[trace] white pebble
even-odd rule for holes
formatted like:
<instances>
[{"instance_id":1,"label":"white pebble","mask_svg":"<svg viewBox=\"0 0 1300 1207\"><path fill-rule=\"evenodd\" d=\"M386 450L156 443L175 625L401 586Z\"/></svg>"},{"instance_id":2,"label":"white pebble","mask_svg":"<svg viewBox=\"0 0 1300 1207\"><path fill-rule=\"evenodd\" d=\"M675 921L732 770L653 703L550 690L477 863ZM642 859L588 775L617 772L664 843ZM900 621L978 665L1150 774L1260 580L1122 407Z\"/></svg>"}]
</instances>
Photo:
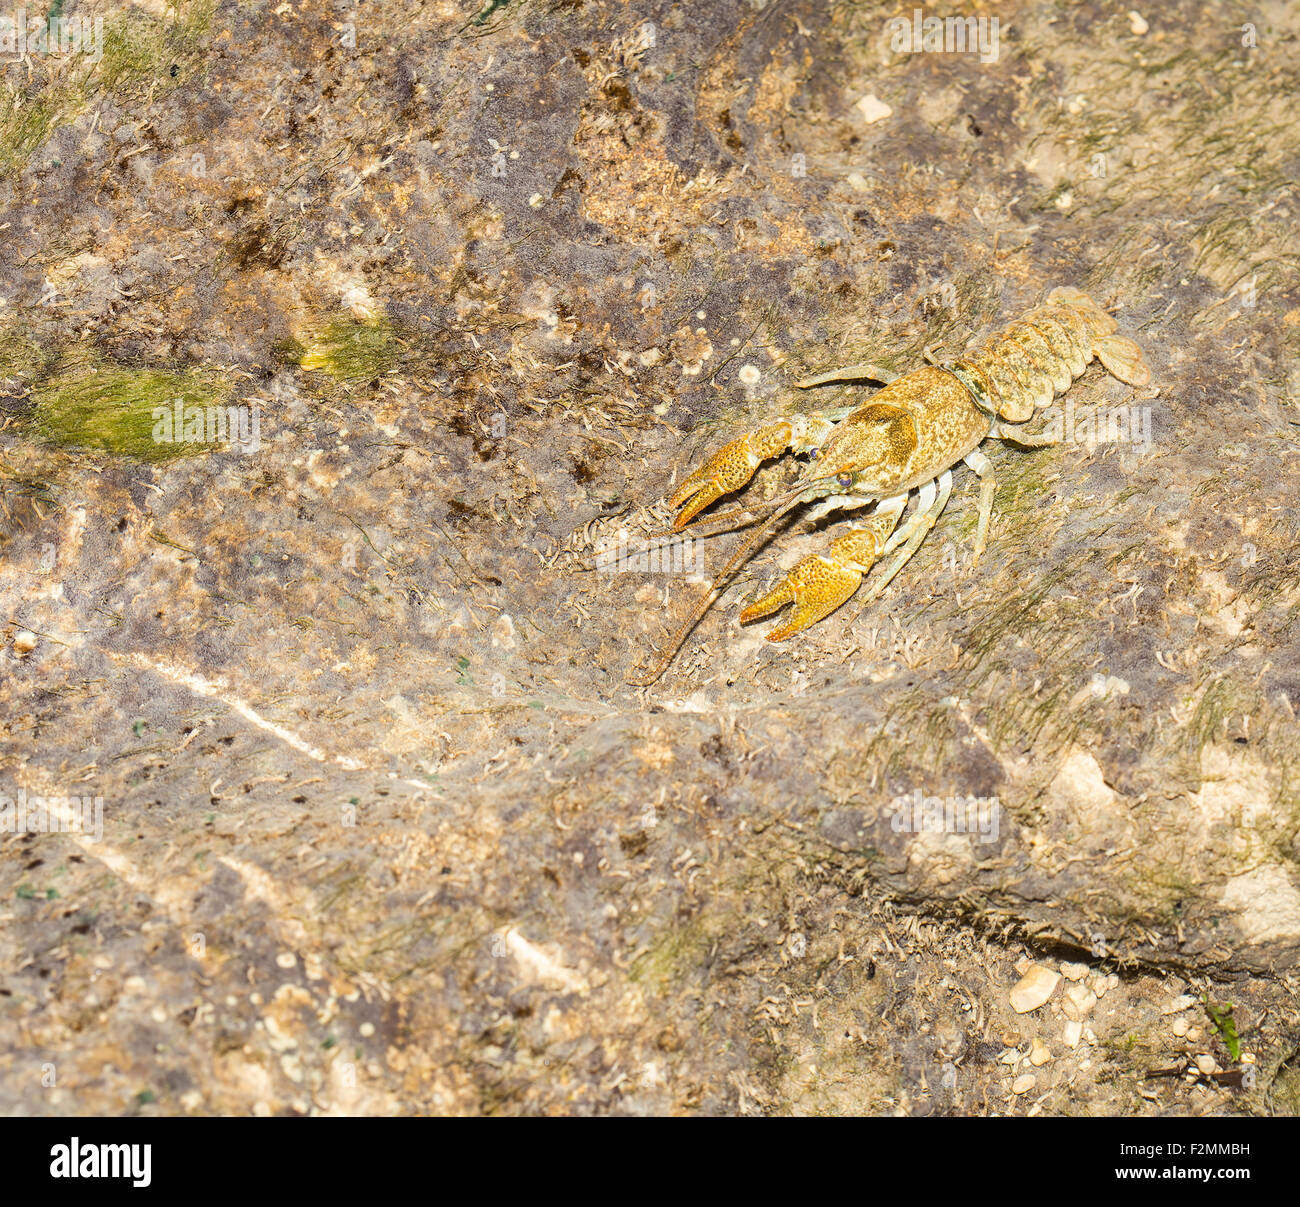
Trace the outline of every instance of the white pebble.
<instances>
[{"instance_id":1,"label":"white pebble","mask_svg":"<svg viewBox=\"0 0 1300 1207\"><path fill-rule=\"evenodd\" d=\"M1009 1000L1012 1007L1017 1013L1027 1013L1044 1005L1062 980L1058 974L1043 966L1035 964L1031 966L1021 979L1010 991Z\"/></svg>"},{"instance_id":2,"label":"white pebble","mask_svg":"<svg viewBox=\"0 0 1300 1207\"><path fill-rule=\"evenodd\" d=\"M1065 993L1062 1003L1062 1007L1068 1019L1081 1019L1087 1015L1097 1003L1097 996L1091 989L1081 983L1072 985Z\"/></svg>"},{"instance_id":3,"label":"white pebble","mask_svg":"<svg viewBox=\"0 0 1300 1207\"><path fill-rule=\"evenodd\" d=\"M29 653L36 648L38 641L36 634L23 628L15 633L13 639L13 647L16 653L23 655Z\"/></svg>"},{"instance_id":4,"label":"white pebble","mask_svg":"<svg viewBox=\"0 0 1300 1207\"><path fill-rule=\"evenodd\" d=\"M1143 36L1149 31L1149 23L1136 11L1130 11L1128 15L1130 26L1132 33L1138 36Z\"/></svg>"},{"instance_id":5,"label":"white pebble","mask_svg":"<svg viewBox=\"0 0 1300 1207\"><path fill-rule=\"evenodd\" d=\"M893 109L873 94L867 94L858 101L856 106L868 124L876 123L892 115Z\"/></svg>"}]
</instances>

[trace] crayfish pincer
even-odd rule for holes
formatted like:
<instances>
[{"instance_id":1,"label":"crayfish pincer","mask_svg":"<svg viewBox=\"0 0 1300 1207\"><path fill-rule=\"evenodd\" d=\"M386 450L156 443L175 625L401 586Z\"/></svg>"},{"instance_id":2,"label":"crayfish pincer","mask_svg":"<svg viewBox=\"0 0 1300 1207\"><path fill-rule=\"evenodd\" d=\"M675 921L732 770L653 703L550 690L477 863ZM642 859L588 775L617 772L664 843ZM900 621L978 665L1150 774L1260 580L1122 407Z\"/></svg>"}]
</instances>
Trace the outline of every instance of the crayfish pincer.
<instances>
[{"instance_id":1,"label":"crayfish pincer","mask_svg":"<svg viewBox=\"0 0 1300 1207\"><path fill-rule=\"evenodd\" d=\"M1135 341L1116 333L1117 322L1084 292L1074 288L1057 288L1036 308L954 361L930 364L896 378L871 365L845 366L796 383L802 389L834 382L883 381L885 387L858 405L810 413L768 424L727 444L683 481L668 500L679 511L673 529L680 532L714 501L745 486L763 461L790 452L812 458L794 486L776 498L754 533L744 541L648 672L628 678L641 687L657 680L735 571L767 540L778 520L802 504L817 503L808 518L871 506L871 513L834 540L826 551L803 559L769 591L740 613L745 623L793 606L787 620L766 634L769 641L783 641L829 615L851 597L878 560L896 555L872 581L866 604L877 598L919 547L949 501L952 469L963 460L982 480L973 556L978 559L986 544L994 491L991 461L978 448L990 437L1025 446L1049 442L1010 431L1069 388L1095 357L1110 374L1132 386L1148 385L1151 374ZM917 506L902 520L912 491L917 491Z\"/></svg>"}]
</instances>

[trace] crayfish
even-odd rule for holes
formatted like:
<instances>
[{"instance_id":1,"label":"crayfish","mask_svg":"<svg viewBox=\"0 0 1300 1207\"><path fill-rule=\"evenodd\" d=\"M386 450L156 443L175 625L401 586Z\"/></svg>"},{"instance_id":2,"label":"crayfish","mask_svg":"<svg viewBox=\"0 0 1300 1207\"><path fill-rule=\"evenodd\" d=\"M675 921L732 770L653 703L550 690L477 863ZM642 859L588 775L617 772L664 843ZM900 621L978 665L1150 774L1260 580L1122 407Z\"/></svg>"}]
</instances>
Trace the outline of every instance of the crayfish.
<instances>
[{"instance_id":1,"label":"crayfish","mask_svg":"<svg viewBox=\"0 0 1300 1207\"><path fill-rule=\"evenodd\" d=\"M791 451L811 459L795 485L775 498L758 528L740 547L648 672L628 680L643 687L657 680L733 574L767 540L778 521L802 504L817 503L807 518L874 505L870 515L833 540L826 552L805 558L739 616L743 624L793 606L789 618L766 634L769 641L784 641L829 615L855 594L868 572L883 558L896 555L873 581L864 606L877 599L918 548L948 503L952 469L964 460L981 481L974 551L976 561L986 546L994 495L992 464L978 446L991 437L1030 447L1049 442L1011 430L1068 389L1095 357L1118 380L1139 388L1152 379L1138 344L1116 332L1117 322L1083 291L1065 287L1052 290L1044 303L955 361L932 363L897 377L873 365L851 365L796 382L803 389L839 382L880 381L885 387L858 405L813 412L770 423L729 443L683 480L667 501L679 511L672 528L679 532L715 501L746 486L762 462ZM912 491L918 491L917 506L900 525Z\"/></svg>"}]
</instances>

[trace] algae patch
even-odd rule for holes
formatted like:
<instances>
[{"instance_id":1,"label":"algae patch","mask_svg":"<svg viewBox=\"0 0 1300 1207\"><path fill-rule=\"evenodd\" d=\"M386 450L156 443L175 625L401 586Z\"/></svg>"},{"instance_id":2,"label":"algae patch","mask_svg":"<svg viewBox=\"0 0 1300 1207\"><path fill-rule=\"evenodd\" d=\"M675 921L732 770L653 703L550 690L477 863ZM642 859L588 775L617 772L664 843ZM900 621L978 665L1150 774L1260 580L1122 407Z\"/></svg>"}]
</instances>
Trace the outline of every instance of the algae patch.
<instances>
[{"instance_id":1,"label":"algae patch","mask_svg":"<svg viewBox=\"0 0 1300 1207\"><path fill-rule=\"evenodd\" d=\"M99 45L87 44L86 51L99 50L98 58L90 53L37 54L37 86L31 88L32 64L28 62L27 76L20 80L16 73L0 82L0 177L20 173L32 155L46 142L55 129L73 121L99 96L106 93L119 100L138 89L156 90L177 87L200 59L200 42L210 27L214 0L192 0L169 6L165 21L136 11L111 16L104 22Z\"/></svg>"},{"instance_id":2,"label":"algae patch","mask_svg":"<svg viewBox=\"0 0 1300 1207\"><path fill-rule=\"evenodd\" d=\"M215 450L222 441L209 442L207 418L221 410L225 396L208 374L178 373L110 365L72 368L40 384L32 392L33 405L28 421L29 430L40 440L56 445L100 450L155 463ZM173 432L170 419L177 414L203 417L202 432Z\"/></svg>"},{"instance_id":3,"label":"algae patch","mask_svg":"<svg viewBox=\"0 0 1300 1207\"><path fill-rule=\"evenodd\" d=\"M339 382L360 383L372 380L396 368L399 357L399 341L393 323L382 317L361 320L350 317L334 318L306 336L300 366L305 370L323 371Z\"/></svg>"}]
</instances>

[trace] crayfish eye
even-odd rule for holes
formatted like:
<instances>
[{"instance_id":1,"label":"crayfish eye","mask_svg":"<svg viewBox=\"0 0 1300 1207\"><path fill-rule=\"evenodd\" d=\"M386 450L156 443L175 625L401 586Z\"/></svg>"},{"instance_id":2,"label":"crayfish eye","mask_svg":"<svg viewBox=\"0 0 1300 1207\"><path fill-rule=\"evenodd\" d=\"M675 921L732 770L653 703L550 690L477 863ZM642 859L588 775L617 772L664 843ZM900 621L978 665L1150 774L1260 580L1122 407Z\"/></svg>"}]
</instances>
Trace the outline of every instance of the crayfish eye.
<instances>
[{"instance_id":1,"label":"crayfish eye","mask_svg":"<svg viewBox=\"0 0 1300 1207\"><path fill-rule=\"evenodd\" d=\"M847 490L851 488L853 484L853 475L849 473L840 473L836 479L837 485L842 489Z\"/></svg>"}]
</instances>

